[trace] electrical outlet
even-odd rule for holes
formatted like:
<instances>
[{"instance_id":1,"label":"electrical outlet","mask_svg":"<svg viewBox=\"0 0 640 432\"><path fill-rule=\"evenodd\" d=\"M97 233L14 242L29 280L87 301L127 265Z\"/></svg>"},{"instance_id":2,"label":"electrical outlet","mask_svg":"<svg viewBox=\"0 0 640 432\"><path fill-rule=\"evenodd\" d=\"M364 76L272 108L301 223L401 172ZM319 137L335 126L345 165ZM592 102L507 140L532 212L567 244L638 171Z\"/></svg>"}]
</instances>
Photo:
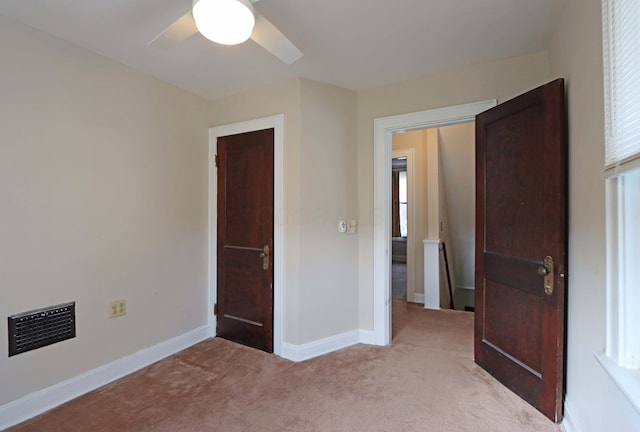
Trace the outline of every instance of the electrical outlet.
<instances>
[{"instance_id":1,"label":"electrical outlet","mask_svg":"<svg viewBox=\"0 0 640 432\"><path fill-rule=\"evenodd\" d=\"M114 301L110 304L109 315L110 318L113 318L125 315L126 313L126 300L122 299L123 300L118 300Z\"/></svg>"}]
</instances>

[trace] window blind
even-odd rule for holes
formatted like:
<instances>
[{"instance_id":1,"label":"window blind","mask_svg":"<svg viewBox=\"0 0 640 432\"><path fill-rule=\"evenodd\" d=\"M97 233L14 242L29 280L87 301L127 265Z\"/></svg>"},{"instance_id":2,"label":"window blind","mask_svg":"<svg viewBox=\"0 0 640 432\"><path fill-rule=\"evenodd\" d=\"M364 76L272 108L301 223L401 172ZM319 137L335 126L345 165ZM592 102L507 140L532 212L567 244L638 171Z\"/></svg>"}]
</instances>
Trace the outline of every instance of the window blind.
<instances>
[{"instance_id":1,"label":"window blind","mask_svg":"<svg viewBox=\"0 0 640 432\"><path fill-rule=\"evenodd\" d=\"M605 97L605 122L606 134L605 157L605 168L609 169L624 164L640 157L640 58L638 54L640 50L640 0L603 0L603 34Z\"/></svg>"}]
</instances>

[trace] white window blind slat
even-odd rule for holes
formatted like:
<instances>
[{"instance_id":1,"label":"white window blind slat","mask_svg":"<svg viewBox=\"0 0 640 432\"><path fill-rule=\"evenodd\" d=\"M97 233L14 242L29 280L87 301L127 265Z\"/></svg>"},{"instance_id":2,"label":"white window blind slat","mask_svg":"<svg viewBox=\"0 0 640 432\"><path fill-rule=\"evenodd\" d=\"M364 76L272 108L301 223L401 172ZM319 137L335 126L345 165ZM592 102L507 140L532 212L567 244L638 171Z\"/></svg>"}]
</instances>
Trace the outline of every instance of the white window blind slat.
<instances>
[{"instance_id":1,"label":"white window blind slat","mask_svg":"<svg viewBox=\"0 0 640 432\"><path fill-rule=\"evenodd\" d=\"M603 0L603 32L605 67L605 101L606 121L605 168L609 169L640 157L640 59L637 54L640 50L640 0Z\"/></svg>"}]
</instances>

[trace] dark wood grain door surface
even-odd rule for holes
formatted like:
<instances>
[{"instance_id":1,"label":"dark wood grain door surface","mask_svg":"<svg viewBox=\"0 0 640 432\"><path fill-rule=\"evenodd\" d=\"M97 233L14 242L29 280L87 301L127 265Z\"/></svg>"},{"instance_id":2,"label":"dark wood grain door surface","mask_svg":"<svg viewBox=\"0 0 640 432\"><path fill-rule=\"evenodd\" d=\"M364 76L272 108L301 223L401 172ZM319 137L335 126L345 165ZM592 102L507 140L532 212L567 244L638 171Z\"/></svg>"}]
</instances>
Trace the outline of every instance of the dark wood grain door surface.
<instances>
[{"instance_id":1,"label":"dark wood grain door surface","mask_svg":"<svg viewBox=\"0 0 640 432\"><path fill-rule=\"evenodd\" d=\"M217 147L218 172L217 225L217 335L230 340L268 352L273 352L273 204L274 200L273 185L273 151L274 133L273 128L218 138Z\"/></svg>"},{"instance_id":2,"label":"dark wood grain door surface","mask_svg":"<svg viewBox=\"0 0 640 432\"><path fill-rule=\"evenodd\" d=\"M508 101L477 116L476 125L476 224L475 360L478 364L552 420L558 423L562 418L564 367L567 206L567 144L564 81L560 79Z\"/></svg>"}]
</instances>

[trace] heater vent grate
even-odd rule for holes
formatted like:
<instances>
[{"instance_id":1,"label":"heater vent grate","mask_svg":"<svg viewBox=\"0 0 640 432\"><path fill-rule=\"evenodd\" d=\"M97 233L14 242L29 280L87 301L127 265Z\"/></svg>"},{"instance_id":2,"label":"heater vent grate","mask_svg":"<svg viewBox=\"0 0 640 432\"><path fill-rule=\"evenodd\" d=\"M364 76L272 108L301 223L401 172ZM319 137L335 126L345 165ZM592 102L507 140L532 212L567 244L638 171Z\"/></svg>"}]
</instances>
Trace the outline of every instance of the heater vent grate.
<instances>
[{"instance_id":1,"label":"heater vent grate","mask_svg":"<svg viewBox=\"0 0 640 432\"><path fill-rule=\"evenodd\" d=\"M41 309L26 312L14 315L8 316L9 348L9 356L15 355L75 337L76 333L75 318L75 302L71 302Z\"/></svg>"}]
</instances>

